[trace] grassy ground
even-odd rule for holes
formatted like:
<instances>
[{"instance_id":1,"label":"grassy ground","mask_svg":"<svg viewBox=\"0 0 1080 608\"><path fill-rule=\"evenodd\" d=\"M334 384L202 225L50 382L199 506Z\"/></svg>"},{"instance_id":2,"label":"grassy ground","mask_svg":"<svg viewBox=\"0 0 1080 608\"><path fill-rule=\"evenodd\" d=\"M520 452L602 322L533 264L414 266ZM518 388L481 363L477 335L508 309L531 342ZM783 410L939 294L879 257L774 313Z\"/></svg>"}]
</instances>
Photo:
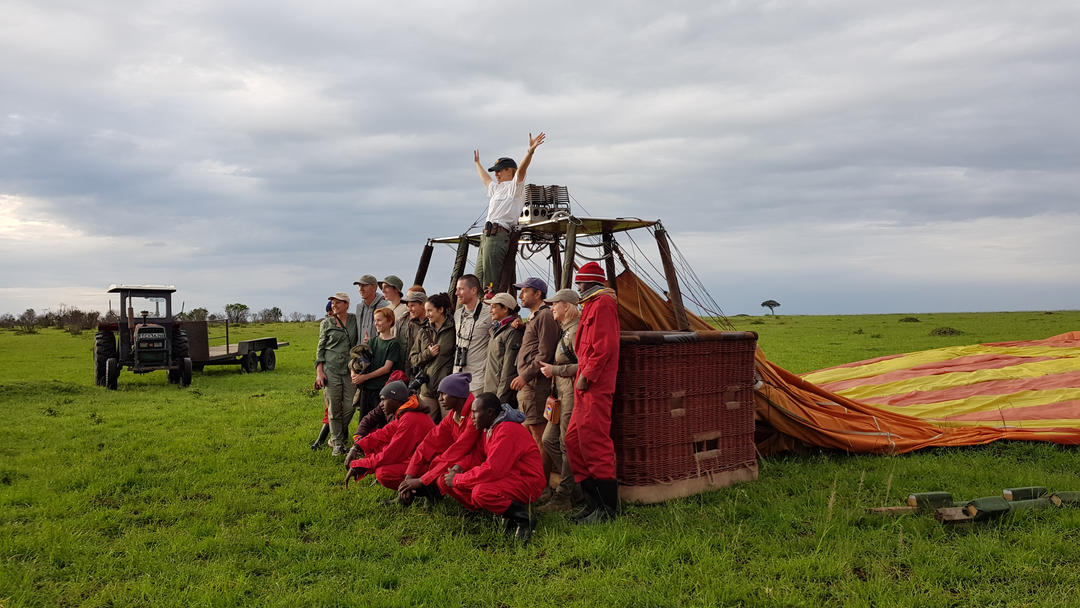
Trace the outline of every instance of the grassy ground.
<instances>
[{"instance_id":1,"label":"grassy ground","mask_svg":"<svg viewBox=\"0 0 1080 608\"><path fill-rule=\"evenodd\" d=\"M615 525L575 528L555 516L545 516L532 544L523 548L503 538L488 521L465 520L453 504L406 511L377 505L390 491L362 484L343 489L344 469L326 453L306 449L318 429L322 399L311 390L315 324L250 327L239 336L275 335L293 344L279 352L277 372L245 375L229 367L197 374L189 390L167 384L163 372L136 377L125 371L115 393L93 386L90 361L91 333L75 336L49 329L35 335L0 334L0 606L300 606L516 606L835 605L870 606L1073 605L1080 580L1080 510L1031 513L966 530L948 529L921 515L886 520L863 514L867 507L899 503L910 492L943 489L964 497L996 494L1002 487L1039 484L1080 491L1080 457L1074 449L1050 445L1013 443L885 457L823 453L762 460L759 481L659 506L629 506ZM734 318L737 327L757 331L770 358L798 372L883 354L991 340L1038 338L1080 328L1080 312L919 315L920 323L899 323L901 316ZM945 325L963 330L963 336L933 337L929 330Z\"/></svg>"}]
</instances>

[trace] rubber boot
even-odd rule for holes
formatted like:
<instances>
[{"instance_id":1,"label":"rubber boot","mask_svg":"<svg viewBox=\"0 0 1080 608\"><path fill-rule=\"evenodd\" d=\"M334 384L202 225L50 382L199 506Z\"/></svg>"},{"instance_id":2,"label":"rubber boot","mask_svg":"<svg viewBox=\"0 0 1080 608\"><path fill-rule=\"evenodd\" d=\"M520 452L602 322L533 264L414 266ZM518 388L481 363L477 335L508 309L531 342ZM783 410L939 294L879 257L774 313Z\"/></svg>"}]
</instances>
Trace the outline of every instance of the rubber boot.
<instances>
[{"instance_id":1,"label":"rubber boot","mask_svg":"<svg viewBox=\"0 0 1080 608\"><path fill-rule=\"evenodd\" d=\"M576 522L583 520L593 513L598 507L600 503L599 497L596 492L596 480L588 478L581 481L579 484L582 490L585 506L578 512L570 516L571 521Z\"/></svg>"},{"instance_id":2,"label":"rubber boot","mask_svg":"<svg viewBox=\"0 0 1080 608\"><path fill-rule=\"evenodd\" d=\"M430 508L434 507L438 502L442 496L436 484L432 483L432 484L421 486L421 488L416 491L415 497L424 498L426 502L426 506Z\"/></svg>"},{"instance_id":3,"label":"rubber boot","mask_svg":"<svg viewBox=\"0 0 1080 608\"><path fill-rule=\"evenodd\" d=\"M317 438L315 442L310 445L311 449L315 451L321 448L323 444L329 436L330 428L328 424L323 424L320 433Z\"/></svg>"},{"instance_id":4,"label":"rubber boot","mask_svg":"<svg viewBox=\"0 0 1080 608\"><path fill-rule=\"evenodd\" d=\"M503 515L506 520L508 529L513 523L515 537L520 541L524 543L528 542L531 537L536 522L529 511L529 507L519 502L513 501Z\"/></svg>"},{"instance_id":5,"label":"rubber boot","mask_svg":"<svg viewBox=\"0 0 1080 608\"><path fill-rule=\"evenodd\" d=\"M615 518L618 505L618 485L615 479L594 480L594 484L599 500L599 506L590 514L579 522L585 524L603 523L613 521Z\"/></svg>"}]
</instances>

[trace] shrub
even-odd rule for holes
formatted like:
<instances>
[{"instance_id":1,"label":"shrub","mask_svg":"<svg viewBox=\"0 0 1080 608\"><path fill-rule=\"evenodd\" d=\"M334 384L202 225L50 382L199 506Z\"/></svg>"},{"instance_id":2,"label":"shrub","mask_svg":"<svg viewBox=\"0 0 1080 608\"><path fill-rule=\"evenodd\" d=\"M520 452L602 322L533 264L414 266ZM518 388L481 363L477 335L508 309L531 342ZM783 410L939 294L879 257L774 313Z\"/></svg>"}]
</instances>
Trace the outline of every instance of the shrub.
<instances>
[{"instance_id":1,"label":"shrub","mask_svg":"<svg viewBox=\"0 0 1080 608\"><path fill-rule=\"evenodd\" d=\"M899 322L910 323L917 323L921 321L916 317L910 316L907 317L904 317L900 319L899 318Z\"/></svg>"},{"instance_id":2,"label":"shrub","mask_svg":"<svg viewBox=\"0 0 1080 608\"><path fill-rule=\"evenodd\" d=\"M935 336L955 336L962 335L965 333L963 331L950 327L939 327L932 330L928 335Z\"/></svg>"}]
</instances>

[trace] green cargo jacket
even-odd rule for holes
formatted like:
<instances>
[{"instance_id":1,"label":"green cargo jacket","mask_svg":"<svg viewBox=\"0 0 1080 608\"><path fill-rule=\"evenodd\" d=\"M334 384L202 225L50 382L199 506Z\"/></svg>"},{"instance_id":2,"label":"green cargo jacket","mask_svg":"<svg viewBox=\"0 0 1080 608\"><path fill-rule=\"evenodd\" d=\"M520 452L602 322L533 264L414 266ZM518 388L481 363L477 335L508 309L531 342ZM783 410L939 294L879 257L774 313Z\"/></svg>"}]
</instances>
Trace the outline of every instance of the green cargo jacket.
<instances>
[{"instance_id":1,"label":"green cargo jacket","mask_svg":"<svg viewBox=\"0 0 1080 608\"><path fill-rule=\"evenodd\" d=\"M324 363L324 372L328 375L345 376L349 375L348 366L350 349L358 343L358 328L356 314L348 313L345 327L343 328L338 325L337 319L328 316L323 319L320 328L315 364Z\"/></svg>"}]
</instances>

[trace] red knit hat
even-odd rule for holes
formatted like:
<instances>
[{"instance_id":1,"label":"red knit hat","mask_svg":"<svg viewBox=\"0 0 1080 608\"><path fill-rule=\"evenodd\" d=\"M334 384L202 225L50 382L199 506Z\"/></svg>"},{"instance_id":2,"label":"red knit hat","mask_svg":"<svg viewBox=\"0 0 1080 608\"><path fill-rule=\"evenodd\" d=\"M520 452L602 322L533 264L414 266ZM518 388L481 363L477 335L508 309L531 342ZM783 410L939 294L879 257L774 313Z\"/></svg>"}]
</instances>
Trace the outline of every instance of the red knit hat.
<instances>
[{"instance_id":1,"label":"red knit hat","mask_svg":"<svg viewBox=\"0 0 1080 608\"><path fill-rule=\"evenodd\" d=\"M603 283L606 281L604 271L598 263L594 262L588 262L580 268L574 282L577 283Z\"/></svg>"}]
</instances>

